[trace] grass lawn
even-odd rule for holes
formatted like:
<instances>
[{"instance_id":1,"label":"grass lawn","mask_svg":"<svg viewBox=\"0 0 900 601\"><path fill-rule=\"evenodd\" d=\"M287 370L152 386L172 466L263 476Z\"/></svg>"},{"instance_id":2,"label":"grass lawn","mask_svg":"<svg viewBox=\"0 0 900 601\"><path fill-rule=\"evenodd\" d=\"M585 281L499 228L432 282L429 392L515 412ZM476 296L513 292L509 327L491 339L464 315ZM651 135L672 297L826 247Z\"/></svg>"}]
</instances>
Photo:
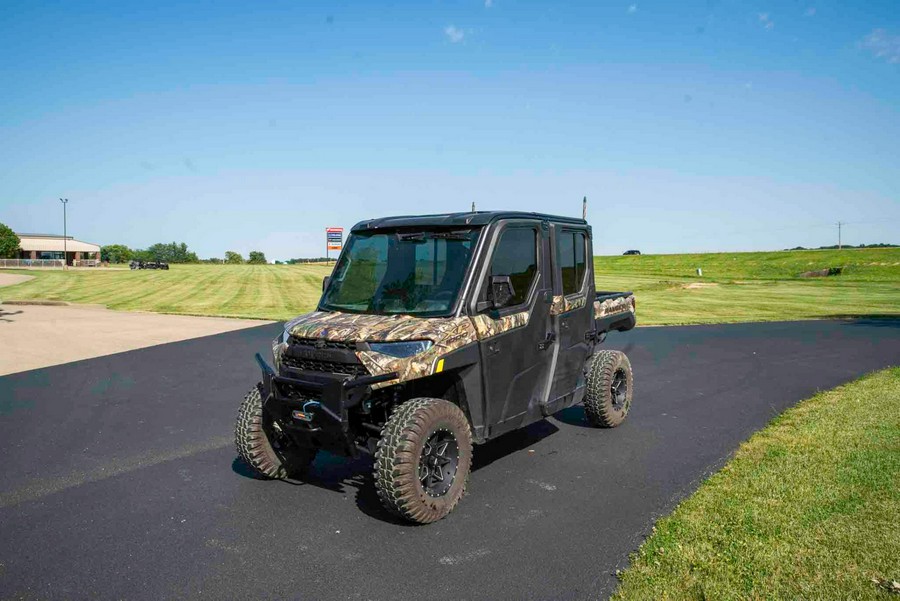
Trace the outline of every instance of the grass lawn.
<instances>
[{"instance_id":1,"label":"grass lawn","mask_svg":"<svg viewBox=\"0 0 900 601\"><path fill-rule=\"evenodd\" d=\"M318 301L324 276L330 274L332 267L323 264L293 265L172 265L169 271L116 269L84 269L64 271L16 271L33 275L36 279L15 286L0 288L0 297L4 300L42 299L106 305L111 309L285 320L312 309Z\"/></svg>"},{"instance_id":2,"label":"grass lawn","mask_svg":"<svg viewBox=\"0 0 900 601\"><path fill-rule=\"evenodd\" d=\"M900 249L851 249L840 251L811 251L595 257L597 287L606 290L631 290L636 292L639 324L649 325L795 319L900 314ZM330 272L330 266L314 264L289 266L263 265L173 265L170 271L136 271L117 269L54 271L19 271L37 276L35 280L0 289L0 298L10 300L40 299L102 304L114 309L274 319L287 319L312 309L318 300L322 278ZM843 275L826 278L806 279L797 277L801 272L835 266L845 267ZM696 267L703 267L703 278L696 276Z\"/></svg>"},{"instance_id":3,"label":"grass lawn","mask_svg":"<svg viewBox=\"0 0 900 601\"><path fill-rule=\"evenodd\" d=\"M900 368L891 368L818 395L790 409L740 447L735 456L722 470L707 480L695 494L680 504L670 517L662 519L632 559L632 566L621 575L620 588L614 598L621 600L672 599L894 599L884 589L900 579L900 535L897 530L900 513Z\"/></svg>"},{"instance_id":4,"label":"grass lawn","mask_svg":"<svg viewBox=\"0 0 900 601\"><path fill-rule=\"evenodd\" d=\"M632 290L636 294L639 325L708 323L864 316L900 316L900 248L887 249L850 249L839 251L808 251L595 257L596 287L606 290ZM823 278L800 278L800 273L828 267L844 267L842 275ZM697 267L702 268L703 277L696 276Z\"/></svg>"}]
</instances>

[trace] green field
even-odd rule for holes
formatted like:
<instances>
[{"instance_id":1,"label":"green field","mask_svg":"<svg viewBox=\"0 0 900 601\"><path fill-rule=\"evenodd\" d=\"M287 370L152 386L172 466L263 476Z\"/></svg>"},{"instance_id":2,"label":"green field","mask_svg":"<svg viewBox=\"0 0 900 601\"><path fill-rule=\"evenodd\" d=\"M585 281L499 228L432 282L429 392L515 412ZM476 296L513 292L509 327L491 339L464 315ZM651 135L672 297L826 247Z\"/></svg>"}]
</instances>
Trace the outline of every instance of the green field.
<instances>
[{"instance_id":1,"label":"green field","mask_svg":"<svg viewBox=\"0 0 900 601\"><path fill-rule=\"evenodd\" d=\"M635 291L639 324L678 324L871 316L900 316L900 248L884 249L850 249L839 251L800 251L595 257L596 282L599 289ZM829 267L843 267L842 275L823 278L800 278L800 273ZM696 276L697 267L702 268L703 277Z\"/></svg>"},{"instance_id":2,"label":"green field","mask_svg":"<svg viewBox=\"0 0 900 601\"><path fill-rule=\"evenodd\" d=\"M840 251L811 251L595 257L597 287L606 290L631 290L636 292L639 324L650 325L888 315L900 316L900 249L851 249ZM326 265L173 265L170 271L136 271L113 269L23 272L37 276L33 281L0 289L0 298L10 300L42 299L107 305L111 309L275 319L286 319L313 308L318 299L322 278L331 271ZM797 277L804 271L839 266L845 268L841 276L811 279ZM703 278L694 274L697 267L703 268Z\"/></svg>"},{"instance_id":3,"label":"green field","mask_svg":"<svg viewBox=\"0 0 900 601\"><path fill-rule=\"evenodd\" d=\"M17 285L0 289L0 297L4 300L22 300L41 299L105 305L110 309L284 320L312 309L318 301L324 276L330 274L332 265L311 264L299 266L261 265L172 265L169 271L114 269L87 269L63 271L16 271L33 275L36 279Z\"/></svg>"},{"instance_id":4,"label":"green field","mask_svg":"<svg viewBox=\"0 0 900 601\"><path fill-rule=\"evenodd\" d=\"M740 447L733 459L669 516L660 521L632 559L632 566L621 575L618 600L673 599L888 599L892 581L900 581L900 537L896 528L900 511L900 368L892 368L818 395L790 409Z\"/></svg>"}]
</instances>

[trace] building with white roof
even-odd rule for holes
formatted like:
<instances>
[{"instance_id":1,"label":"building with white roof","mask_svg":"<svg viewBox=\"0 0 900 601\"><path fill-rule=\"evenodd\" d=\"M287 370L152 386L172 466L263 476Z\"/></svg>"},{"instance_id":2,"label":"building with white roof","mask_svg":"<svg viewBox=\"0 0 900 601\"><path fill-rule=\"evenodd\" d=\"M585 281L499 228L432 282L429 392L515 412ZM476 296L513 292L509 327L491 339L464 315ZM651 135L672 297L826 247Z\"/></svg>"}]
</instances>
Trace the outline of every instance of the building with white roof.
<instances>
[{"instance_id":1,"label":"building with white roof","mask_svg":"<svg viewBox=\"0 0 900 601\"><path fill-rule=\"evenodd\" d=\"M20 240L20 259L53 259L60 260L64 258L64 252L67 265L72 265L76 262L100 262L100 246L98 245L77 240L70 236L43 234L17 233Z\"/></svg>"}]
</instances>

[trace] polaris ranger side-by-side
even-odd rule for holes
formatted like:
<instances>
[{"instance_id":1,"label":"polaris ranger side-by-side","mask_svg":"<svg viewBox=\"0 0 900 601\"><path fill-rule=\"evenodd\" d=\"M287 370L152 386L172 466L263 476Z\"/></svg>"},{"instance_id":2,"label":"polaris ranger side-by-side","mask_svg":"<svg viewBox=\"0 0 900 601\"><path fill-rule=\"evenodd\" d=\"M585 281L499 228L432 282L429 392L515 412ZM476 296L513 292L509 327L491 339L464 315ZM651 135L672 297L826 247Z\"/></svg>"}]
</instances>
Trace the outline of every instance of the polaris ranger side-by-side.
<instances>
[{"instance_id":1,"label":"polaris ranger side-by-side","mask_svg":"<svg viewBox=\"0 0 900 601\"><path fill-rule=\"evenodd\" d=\"M464 495L472 459L472 446L531 423L577 403L583 403L587 420L594 426L615 427L626 417L632 400L633 378L629 361L622 352L598 349L608 332L629 330L636 324L633 294L594 291L591 229L584 220L522 212L476 212L455 214L375 219L357 224L324 287L317 310L287 322L283 334L273 342L273 367L257 354L263 378L244 399L236 423L236 446L241 457L263 478L301 477L320 449L354 458L362 453L374 454L374 478L379 498L388 510L411 521L428 524L447 515Z\"/></svg>"}]
</instances>

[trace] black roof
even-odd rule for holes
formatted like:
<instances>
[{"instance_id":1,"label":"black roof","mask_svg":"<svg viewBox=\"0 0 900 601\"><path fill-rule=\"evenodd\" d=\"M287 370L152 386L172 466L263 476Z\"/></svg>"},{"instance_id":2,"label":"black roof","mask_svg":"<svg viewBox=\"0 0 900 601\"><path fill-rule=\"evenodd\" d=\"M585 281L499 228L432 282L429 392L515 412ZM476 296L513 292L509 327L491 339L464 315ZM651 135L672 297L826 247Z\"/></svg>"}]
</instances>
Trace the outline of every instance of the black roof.
<instances>
[{"instance_id":1,"label":"black roof","mask_svg":"<svg viewBox=\"0 0 900 601\"><path fill-rule=\"evenodd\" d=\"M478 211L474 212L439 214L412 216L398 216L386 217L363 221L356 224L350 231L360 231L370 229L410 227L429 227L482 226L501 219L530 219L581 225L588 223L583 219L561 216L530 212L512 211Z\"/></svg>"}]
</instances>

